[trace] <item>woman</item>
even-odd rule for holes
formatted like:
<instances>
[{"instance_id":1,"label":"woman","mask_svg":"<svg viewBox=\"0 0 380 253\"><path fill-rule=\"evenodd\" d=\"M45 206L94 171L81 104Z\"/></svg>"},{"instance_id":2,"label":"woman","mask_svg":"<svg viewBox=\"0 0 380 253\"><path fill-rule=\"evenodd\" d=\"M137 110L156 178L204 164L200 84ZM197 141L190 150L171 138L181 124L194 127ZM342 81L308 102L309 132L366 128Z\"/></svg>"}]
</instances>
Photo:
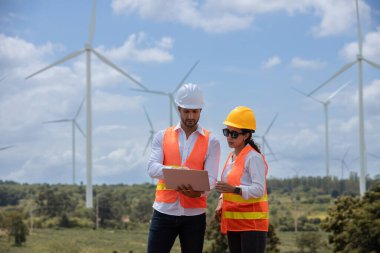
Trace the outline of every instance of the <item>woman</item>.
<instances>
[{"instance_id":1,"label":"woman","mask_svg":"<svg viewBox=\"0 0 380 253\"><path fill-rule=\"evenodd\" d=\"M231 111L224 122L227 128L223 129L224 136L226 136L229 147L234 149L228 157L221 175L221 181L217 183L215 189L221 193L218 205L215 211L215 217L218 222L221 222L221 230L223 234L227 234L230 253L256 253L265 252L266 238L269 222L268 217L269 213L266 186L266 178L268 167L264 157L261 153L260 150L252 138L252 134L256 129L256 122L254 114L250 108L243 106L239 106Z\"/></svg>"}]
</instances>

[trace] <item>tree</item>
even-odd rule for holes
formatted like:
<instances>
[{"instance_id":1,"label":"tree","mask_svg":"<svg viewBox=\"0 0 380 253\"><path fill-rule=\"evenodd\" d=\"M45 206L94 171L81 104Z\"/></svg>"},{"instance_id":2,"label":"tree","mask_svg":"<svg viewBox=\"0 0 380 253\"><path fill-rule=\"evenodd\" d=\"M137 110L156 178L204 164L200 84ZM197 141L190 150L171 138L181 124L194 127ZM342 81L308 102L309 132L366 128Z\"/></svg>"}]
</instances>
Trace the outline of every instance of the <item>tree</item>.
<instances>
[{"instance_id":1,"label":"tree","mask_svg":"<svg viewBox=\"0 0 380 253\"><path fill-rule=\"evenodd\" d=\"M211 245L205 252L210 253L223 253L228 252L228 245L226 237L226 235L223 235L220 230L220 226L218 222L214 219L213 218L208 227L207 228L206 233L206 238L209 240L213 240L213 241Z\"/></svg>"},{"instance_id":2,"label":"tree","mask_svg":"<svg viewBox=\"0 0 380 253\"><path fill-rule=\"evenodd\" d=\"M296 243L301 253L308 252L313 253L317 253L317 251L322 245L322 239L320 234L312 232L313 233L302 233L296 237Z\"/></svg>"},{"instance_id":3,"label":"tree","mask_svg":"<svg viewBox=\"0 0 380 253\"><path fill-rule=\"evenodd\" d=\"M269 253L279 253L280 251L278 247L281 243L280 244L280 239L277 237L274 226L271 224L269 224L269 230L268 232L266 252Z\"/></svg>"},{"instance_id":4,"label":"tree","mask_svg":"<svg viewBox=\"0 0 380 253\"><path fill-rule=\"evenodd\" d=\"M340 197L335 201L335 205L328 210L328 216L322 225L322 229L331 233L329 236L329 241L333 246L334 252L377 252L380 247L380 194L380 183L377 183L372 189L366 193L363 199L356 198L349 196Z\"/></svg>"},{"instance_id":5,"label":"tree","mask_svg":"<svg viewBox=\"0 0 380 253\"><path fill-rule=\"evenodd\" d=\"M28 233L28 229L25 223L23 222L22 217L22 212L21 212L17 210L10 210L12 211L5 212L5 220L3 224L2 225L7 231L10 238L14 236L14 243L17 247L22 245L22 243L26 242L26 237Z\"/></svg>"}]
</instances>

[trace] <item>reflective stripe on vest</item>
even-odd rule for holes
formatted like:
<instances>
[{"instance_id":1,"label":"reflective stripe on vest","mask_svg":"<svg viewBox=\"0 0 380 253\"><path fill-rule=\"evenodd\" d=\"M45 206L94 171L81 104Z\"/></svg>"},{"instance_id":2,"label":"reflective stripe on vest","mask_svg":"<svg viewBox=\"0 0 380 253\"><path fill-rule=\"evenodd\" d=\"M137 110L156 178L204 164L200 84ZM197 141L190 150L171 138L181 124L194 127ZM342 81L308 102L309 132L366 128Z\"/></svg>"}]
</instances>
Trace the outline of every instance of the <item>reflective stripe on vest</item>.
<instances>
[{"instance_id":1,"label":"reflective stripe on vest","mask_svg":"<svg viewBox=\"0 0 380 253\"><path fill-rule=\"evenodd\" d=\"M181 158L178 139L178 132L174 128L176 127L171 127L166 129L163 139L163 149L164 157L163 164L167 166L171 166L178 167L185 166L191 169L204 170L204 163L206 156L208 148L209 138L210 133L203 129L205 135L199 134L198 137L190 154L186 161L182 165L181 163L182 159ZM181 194L174 190L167 189L164 180L160 179L158 182L156 189L156 196L155 201L158 202L171 203L175 202L179 197L181 206L188 208L206 208L206 197L192 198L186 197L185 195Z\"/></svg>"},{"instance_id":2,"label":"reflective stripe on vest","mask_svg":"<svg viewBox=\"0 0 380 253\"><path fill-rule=\"evenodd\" d=\"M258 198L243 199L241 195L230 193L223 193L222 215L221 230L224 235L228 231L268 231L269 220L268 197L266 191L266 184L265 187L265 193L262 197ZM241 185L241 178L244 172L245 158L250 151L258 152L248 144L243 149L236 158L235 162L227 177L227 183L236 186ZM266 167L265 176L267 175L268 167L263 155L261 155ZM230 153L222 173L224 173L232 153Z\"/></svg>"}]
</instances>

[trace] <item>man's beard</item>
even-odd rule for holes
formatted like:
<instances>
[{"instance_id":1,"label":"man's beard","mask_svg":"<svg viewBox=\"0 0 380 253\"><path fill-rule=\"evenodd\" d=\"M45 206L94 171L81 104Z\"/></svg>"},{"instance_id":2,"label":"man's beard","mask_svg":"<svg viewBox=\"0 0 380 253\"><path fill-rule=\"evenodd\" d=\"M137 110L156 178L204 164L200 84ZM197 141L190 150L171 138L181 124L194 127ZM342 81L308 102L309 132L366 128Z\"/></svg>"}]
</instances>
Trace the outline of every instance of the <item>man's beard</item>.
<instances>
[{"instance_id":1,"label":"man's beard","mask_svg":"<svg viewBox=\"0 0 380 253\"><path fill-rule=\"evenodd\" d=\"M198 122L198 120L186 120L185 119L184 124L187 128L192 128L196 126Z\"/></svg>"}]
</instances>

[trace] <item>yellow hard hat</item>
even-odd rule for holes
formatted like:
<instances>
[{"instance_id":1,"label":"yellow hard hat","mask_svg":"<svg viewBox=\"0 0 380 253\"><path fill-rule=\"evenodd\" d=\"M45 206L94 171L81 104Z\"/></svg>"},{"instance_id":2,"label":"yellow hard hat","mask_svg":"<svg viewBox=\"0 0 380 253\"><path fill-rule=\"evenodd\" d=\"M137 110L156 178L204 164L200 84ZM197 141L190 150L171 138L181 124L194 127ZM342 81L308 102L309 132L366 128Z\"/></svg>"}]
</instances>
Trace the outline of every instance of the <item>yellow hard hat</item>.
<instances>
[{"instance_id":1,"label":"yellow hard hat","mask_svg":"<svg viewBox=\"0 0 380 253\"><path fill-rule=\"evenodd\" d=\"M228 115L226 119L223 123L224 124L228 126L235 127L241 129L245 129L256 130L256 121L254 113L251 109L245 106L238 106L232 110Z\"/></svg>"}]
</instances>

